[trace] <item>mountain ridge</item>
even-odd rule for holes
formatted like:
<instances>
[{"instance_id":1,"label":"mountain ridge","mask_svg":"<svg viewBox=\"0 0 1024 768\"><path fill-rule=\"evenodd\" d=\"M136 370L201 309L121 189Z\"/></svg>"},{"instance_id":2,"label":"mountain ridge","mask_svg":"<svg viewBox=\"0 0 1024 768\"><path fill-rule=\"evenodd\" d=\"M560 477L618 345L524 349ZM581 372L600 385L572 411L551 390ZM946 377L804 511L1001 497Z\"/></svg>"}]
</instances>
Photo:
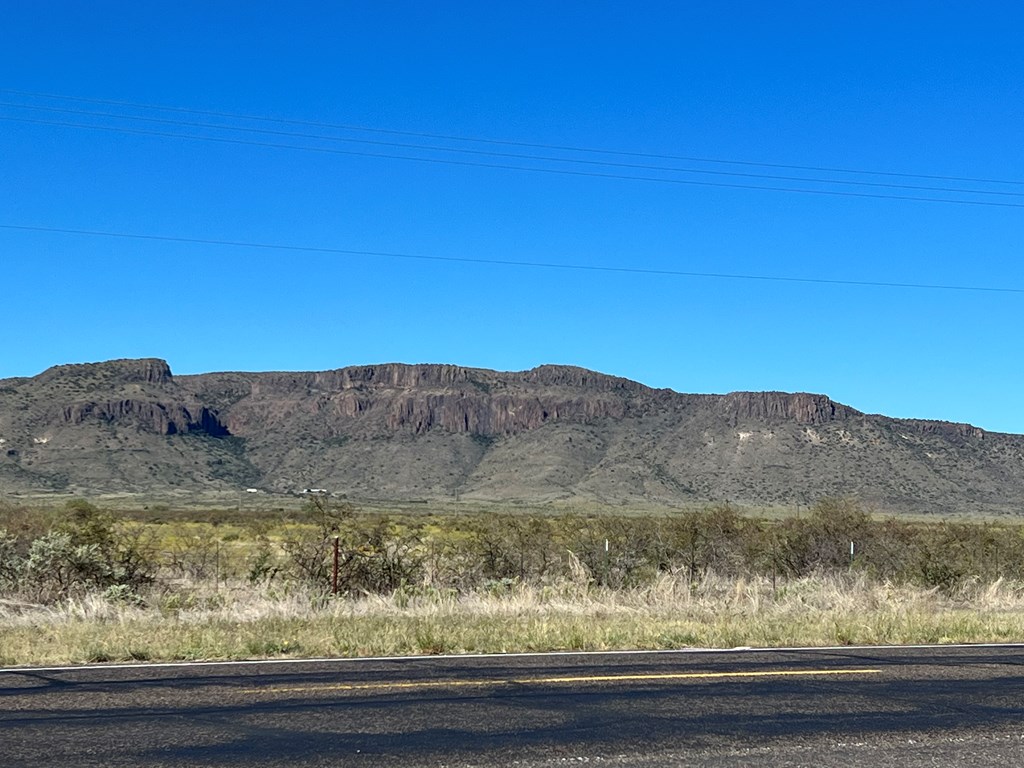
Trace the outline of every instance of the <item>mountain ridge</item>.
<instances>
[{"instance_id":1,"label":"mountain ridge","mask_svg":"<svg viewBox=\"0 0 1024 768\"><path fill-rule=\"evenodd\" d=\"M0 492L62 491L79 493L229 490L245 485L282 493L318 486L378 500L470 498L540 502L579 498L614 504L645 502L669 505L727 500L756 505L807 504L823 496L850 495L885 510L1007 512L1024 508L1024 436L986 431L968 424L866 414L821 394L772 392L686 394L572 366L546 365L515 373L445 364L386 363L308 372L222 372L174 375L164 359L146 358L54 366L35 376L0 380Z\"/></svg>"}]
</instances>

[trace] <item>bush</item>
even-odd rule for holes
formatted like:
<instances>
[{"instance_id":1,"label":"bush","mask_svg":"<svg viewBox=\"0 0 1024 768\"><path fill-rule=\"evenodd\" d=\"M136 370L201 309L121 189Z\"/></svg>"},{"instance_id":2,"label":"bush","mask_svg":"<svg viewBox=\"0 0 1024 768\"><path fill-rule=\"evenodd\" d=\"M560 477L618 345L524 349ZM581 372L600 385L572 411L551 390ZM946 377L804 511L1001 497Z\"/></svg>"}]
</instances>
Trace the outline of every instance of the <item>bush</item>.
<instances>
[{"instance_id":1,"label":"bush","mask_svg":"<svg viewBox=\"0 0 1024 768\"><path fill-rule=\"evenodd\" d=\"M23 560L18 551L18 540L16 536L10 535L5 528L0 528L0 590L10 590L18 584L23 566Z\"/></svg>"},{"instance_id":2,"label":"bush","mask_svg":"<svg viewBox=\"0 0 1024 768\"><path fill-rule=\"evenodd\" d=\"M133 591L153 581L156 567L156 555L151 539L141 527L116 523L111 515L86 502L74 501L68 504L62 517L48 530L29 539L26 547L4 530L0 535L0 585L7 592L19 591L39 602L51 602L70 596L119 585Z\"/></svg>"},{"instance_id":3,"label":"bush","mask_svg":"<svg viewBox=\"0 0 1024 768\"><path fill-rule=\"evenodd\" d=\"M937 587L951 593L970 580L1024 579L1024 530L1021 526L907 522L895 519L876 520L851 500L822 500L806 516L767 521L745 517L728 504L665 516L540 516L494 515L410 516L356 515L350 505L318 497L307 502L301 517L281 521L274 527L262 520L251 524L250 533L222 551L214 538L196 534L197 527L175 524L132 524L86 502L72 502L42 531L19 510L0 508L0 519L17 524L16 530L0 526L0 590L47 603L93 591L117 602L141 594L161 574L202 586L207 582L219 589L223 554L228 573L267 587L274 581L287 591L290 582L313 586L322 596L330 590L335 536L339 544L338 585L342 594L404 594L472 592L479 589L512 591L520 585L598 587L621 590L654 583L664 574L685 574L691 587L713 574L728 578L768 576L781 579L854 572L875 580ZM165 543L157 548L156 538L162 526ZM857 547L851 561L850 541Z\"/></svg>"}]
</instances>

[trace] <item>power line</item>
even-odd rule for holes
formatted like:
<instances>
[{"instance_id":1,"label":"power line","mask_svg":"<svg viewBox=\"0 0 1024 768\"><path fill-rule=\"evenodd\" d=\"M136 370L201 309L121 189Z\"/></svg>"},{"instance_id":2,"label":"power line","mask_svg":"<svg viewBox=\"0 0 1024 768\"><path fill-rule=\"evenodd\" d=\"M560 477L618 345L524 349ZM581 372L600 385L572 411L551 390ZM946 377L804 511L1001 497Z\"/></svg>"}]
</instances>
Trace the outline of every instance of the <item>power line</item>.
<instances>
[{"instance_id":1,"label":"power line","mask_svg":"<svg viewBox=\"0 0 1024 768\"><path fill-rule=\"evenodd\" d=\"M901 178L1013 185L1024 185L1024 181L934 174L921 174L836 167L758 162L753 161L620 150L486 138L448 134L391 129L358 125L256 115L241 113L149 104L128 101L92 98L1 88L0 92L22 96L115 106L246 120L403 136L508 146L655 159L808 171L880 176Z\"/></svg>"},{"instance_id":2,"label":"power line","mask_svg":"<svg viewBox=\"0 0 1024 768\"><path fill-rule=\"evenodd\" d=\"M110 231L8 224L0 224L0 229L12 231L58 234L198 245L206 245L278 251L454 263L465 263L482 265L658 276L721 279L807 284L994 293L1024 294L1024 288L941 284L789 277L789 276L707 272L533 261L446 256L285 244L148 234Z\"/></svg>"},{"instance_id":3,"label":"power line","mask_svg":"<svg viewBox=\"0 0 1024 768\"><path fill-rule=\"evenodd\" d=\"M433 158L323 147L315 147L208 136L191 135L162 131L16 117L0 116L0 120L63 127L79 128L135 135L140 135L239 145L387 159L455 166L497 169L571 176L636 181L717 188L740 189L872 199L939 203L1021 209L1024 203L1017 203L908 195L891 195L862 192L733 183L673 178L666 178L586 171L560 168L527 167L501 163L490 163L444 158Z\"/></svg>"},{"instance_id":4,"label":"power line","mask_svg":"<svg viewBox=\"0 0 1024 768\"><path fill-rule=\"evenodd\" d=\"M229 131L325 141L344 142L432 152L444 152L544 162L571 163L593 166L687 174L699 174L717 176L827 184L888 189L1016 197L1024 197L1024 192L916 185L796 176L664 166L506 152L387 141L276 130L246 126L235 126L144 116L118 114L109 112L29 105L0 102L0 106L83 116L110 118L184 127ZM68 123L67 127L87 127L114 130L125 127ZM189 134L173 134L180 138L200 138ZM4 120L18 120L21 118L0 116Z\"/></svg>"}]
</instances>

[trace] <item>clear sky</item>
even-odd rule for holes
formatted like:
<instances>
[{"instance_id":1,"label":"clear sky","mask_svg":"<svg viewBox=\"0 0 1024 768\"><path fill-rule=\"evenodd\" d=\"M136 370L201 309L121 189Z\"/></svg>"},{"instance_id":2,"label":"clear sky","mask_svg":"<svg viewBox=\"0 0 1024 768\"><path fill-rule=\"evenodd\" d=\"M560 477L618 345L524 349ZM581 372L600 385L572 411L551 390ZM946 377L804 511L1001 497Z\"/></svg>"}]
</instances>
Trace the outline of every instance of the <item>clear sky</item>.
<instances>
[{"instance_id":1,"label":"clear sky","mask_svg":"<svg viewBox=\"0 0 1024 768\"><path fill-rule=\"evenodd\" d=\"M866 412L970 422L991 430L1024 432L1024 317L1024 7L1008 2L787 3L463 2L16 2L5 3L0 32L0 377L33 375L54 364L143 356L165 357L177 374L219 370L313 370L379 362L441 362L515 371L550 362L578 365L685 392L772 390L820 392ZM845 284L841 281L1000 288L981 291ZM153 240L55 233L52 228L178 238ZM316 252L186 242L212 240L327 249ZM789 282L667 273L738 275L840 282ZM640 271L606 271L479 262L524 262ZM812 189L841 195L745 188ZM780 166L881 172L885 175Z\"/></svg>"}]
</instances>

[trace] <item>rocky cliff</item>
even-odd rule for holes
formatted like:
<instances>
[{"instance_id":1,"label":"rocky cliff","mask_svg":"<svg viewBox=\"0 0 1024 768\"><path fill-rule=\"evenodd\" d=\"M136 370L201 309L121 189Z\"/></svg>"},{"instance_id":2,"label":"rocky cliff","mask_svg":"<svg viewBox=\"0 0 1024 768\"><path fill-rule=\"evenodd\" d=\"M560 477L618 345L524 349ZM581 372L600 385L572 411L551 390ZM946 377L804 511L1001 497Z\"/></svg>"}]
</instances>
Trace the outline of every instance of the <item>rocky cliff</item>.
<instances>
[{"instance_id":1,"label":"rocky cliff","mask_svg":"<svg viewBox=\"0 0 1024 768\"><path fill-rule=\"evenodd\" d=\"M384 364L316 372L226 373L174 376L164 360L148 359L56 366L32 378L0 380L0 494L51 489L77 492L236 489L242 484L282 493L313 485L372 499L468 498L541 501L576 497L610 503L689 504L722 499L763 506L804 504L825 495L853 495L884 509L1006 511L1024 508L1024 437L996 434L965 425L868 415L818 394L763 392L691 396L569 366L547 366L511 373L444 365Z\"/></svg>"},{"instance_id":2,"label":"rocky cliff","mask_svg":"<svg viewBox=\"0 0 1024 768\"><path fill-rule=\"evenodd\" d=\"M792 394L777 392L737 392L715 399L720 413L726 416L735 423L742 421L762 421L768 423L791 423L808 425L825 424L848 419L862 414L854 409L835 403L826 396L801 393Z\"/></svg>"},{"instance_id":3,"label":"rocky cliff","mask_svg":"<svg viewBox=\"0 0 1024 768\"><path fill-rule=\"evenodd\" d=\"M216 413L205 407L197 406L195 415L179 403L165 403L132 399L122 399L115 401L96 402L92 400L67 404L60 409L60 416L64 425L78 425L89 419L93 419L112 424L132 423L143 429L163 435L172 435L193 432L202 432L218 437L230 435L225 425L221 423Z\"/></svg>"}]
</instances>

